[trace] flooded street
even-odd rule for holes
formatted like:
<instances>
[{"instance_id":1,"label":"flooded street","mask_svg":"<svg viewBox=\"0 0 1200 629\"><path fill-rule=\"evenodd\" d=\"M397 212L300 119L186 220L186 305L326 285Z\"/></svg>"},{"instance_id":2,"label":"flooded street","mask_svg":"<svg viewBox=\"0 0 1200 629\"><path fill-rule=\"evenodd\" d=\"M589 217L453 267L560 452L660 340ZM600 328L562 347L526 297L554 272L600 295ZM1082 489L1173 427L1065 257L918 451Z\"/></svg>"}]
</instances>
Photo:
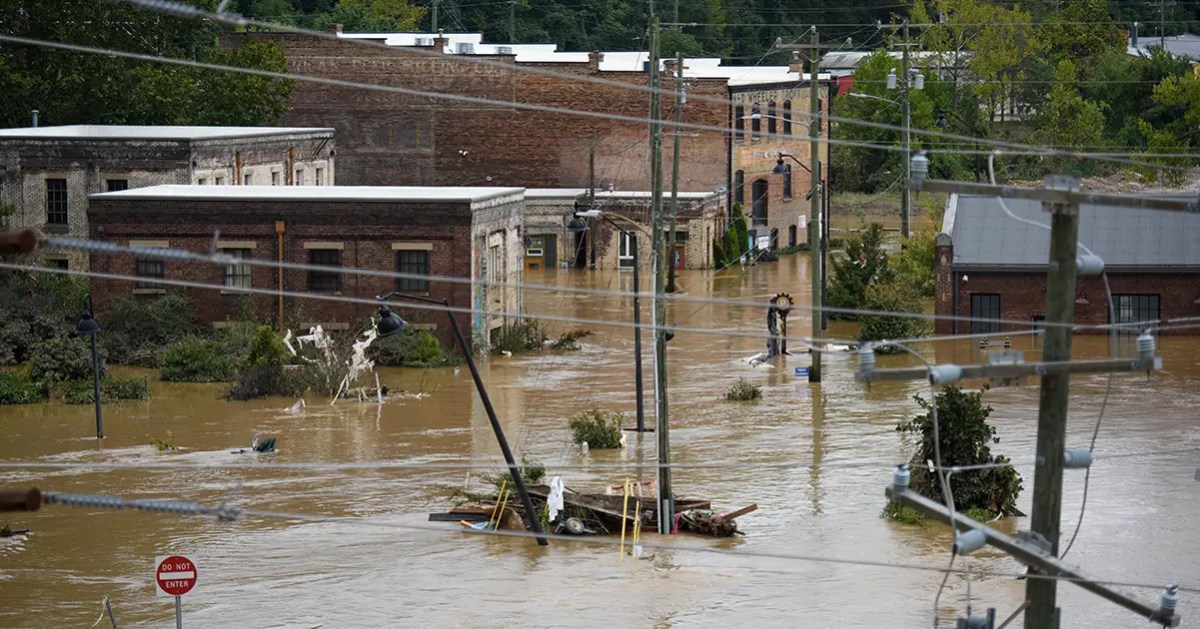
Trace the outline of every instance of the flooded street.
<instances>
[{"instance_id":1,"label":"flooded street","mask_svg":"<svg viewBox=\"0 0 1200 629\"><path fill-rule=\"evenodd\" d=\"M621 560L613 545L555 541L541 549L531 540L463 535L458 524L426 522L428 513L448 509L452 489L478 485L480 469L267 470L252 464L412 461L452 463L500 461L498 449L466 369L386 369L379 376L392 391L429 392L427 397L394 395L379 405L308 398L308 408L289 414L290 399L226 403L220 386L152 382L152 400L106 406L104 446L96 446L92 407L52 404L0 407L0 461L232 464L250 468L0 470L2 486L183 500L312 515L354 517L352 521L301 522L257 517L239 521L47 506L35 514L8 514L13 527L34 529L24 541L0 540L0 627L87 627L96 620L103 595L110 595L121 626L169 626L174 615L171 600L154 596L153 557L185 553L199 565L199 586L183 600L185 627L537 626L677 626L930 627L941 572L949 561L949 530L942 525L904 526L879 518L892 465L909 459L913 446L894 427L919 411L911 396L929 392L921 382L856 384L852 356L828 356L820 386L793 374L810 360L797 346L785 365L750 367L743 359L765 349L764 310L712 303L677 329L668 354L673 460L682 464L719 463L728 467L682 467L672 473L677 496L710 499L719 511L757 503L760 509L738 521L747 536L726 540L645 534L652 560ZM1104 459L1105 455L1176 450L1200 445L1200 338L1164 337L1158 342L1166 369L1153 377L1116 373L1099 438L1083 526L1069 558L1093 578L1131 583L1200 585L1200 483L1193 478L1200 461L1196 453ZM655 459L653 434L629 436L629 449L581 454L570 442L566 417L593 405L634 416L632 329L551 323L551 337L577 326L593 330L582 351L490 358L482 366L485 381L517 456L540 462L574 489L598 491L627 477L653 478L654 470L586 468ZM690 295L762 300L781 290L809 304L807 256L787 256L741 273L682 272L678 282ZM991 450L1018 461L1025 483L1018 507L1029 513L1038 397L1036 383L986 393L1000 441ZM1023 565L987 548L955 564L996 575L972 578L972 609L995 607L1001 620L1024 601ZM525 308L530 313L628 322L632 305L627 298L526 291ZM1064 627L1142 627L1144 620L1067 582L1058 587ZM1104 395L1106 374L1073 377L1067 445L1086 448ZM615 271L527 272L526 282L629 290L630 274ZM952 573L940 602L943 625L966 612L967 576ZM1064 497L1064 545L1080 511L1084 470L1067 470ZM982 362L980 349L967 342L918 345L941 361ZM740 376L764 387L759 403L728 403L719 398ZM249 444L255 432L278 437L278 454L259 459L229 453ZM1104 357L1105 337L1075 337L1076 357ZM169 431L183 450L158 454L146 437ZM1198 595L1184 592L1179 606L1187 627L1200 615ZM645 334L647 423L653 422L650 336ZM701 304L679 301L669 306L670 322L689 316ZM761 333L761 338L689 333L687 327ZM807 335L808 318L798 311L789 318L791 335ZM889 568L807 560L801 557L905 564ZM909 357L880 357L880 366L915 364ZM1015 337L1014 345L1036 358L1030 337ZM1000 523L1009 532L1029 527L1024 518ZM833 323L830 336L851 336L853 327ZM1134 590L1147 602L1158 600L1159 589Z\"/></svg>"}]
</instances>

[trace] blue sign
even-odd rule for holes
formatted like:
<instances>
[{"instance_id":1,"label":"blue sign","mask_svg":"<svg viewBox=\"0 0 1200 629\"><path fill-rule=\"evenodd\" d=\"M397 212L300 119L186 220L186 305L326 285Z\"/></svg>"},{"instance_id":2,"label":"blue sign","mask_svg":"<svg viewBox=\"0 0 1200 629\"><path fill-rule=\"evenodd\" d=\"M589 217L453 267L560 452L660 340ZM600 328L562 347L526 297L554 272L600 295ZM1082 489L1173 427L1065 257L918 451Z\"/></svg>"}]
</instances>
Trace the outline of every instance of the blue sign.
<instances>
[{"instance_id":1,"label":"blue sign","mask_svg":"<svg viewBox=\"0 0 1200 629\"><path fill-rule=\"evenodd\" d=\"M794 371L796 377L807 377L809 374L809 367L796 367Z\"/></svg>"}]
</instances>

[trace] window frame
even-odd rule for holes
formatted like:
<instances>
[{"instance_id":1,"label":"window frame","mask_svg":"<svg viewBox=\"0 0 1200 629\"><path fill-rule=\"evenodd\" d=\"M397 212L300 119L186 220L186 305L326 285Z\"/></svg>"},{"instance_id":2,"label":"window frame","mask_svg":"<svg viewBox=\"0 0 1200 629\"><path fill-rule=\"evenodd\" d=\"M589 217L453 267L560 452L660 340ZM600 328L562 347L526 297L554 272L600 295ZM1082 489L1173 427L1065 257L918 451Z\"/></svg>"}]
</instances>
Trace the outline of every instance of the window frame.
<instances>
[{"instance_id":1,"label":"window frame","mask_svg":"<svg viewBox=\"0 0 1200 629\"><path fill-rule=\"evenodd\" d=\"M141 257L134 257L135 269L135 276L141 278L160 279L165 279L165 261L159 258ZM164 288L164 284L156 282L145 282L138 280L135 284L134 289L141 289L160 290Z\"/></svg>"},{"instance_id":2,"label":"window frame","mask_svg":"<svg viewBox=\"0 0 1200 629\"><path fill-rule=\"evenodd\" d=\"M745 200L745 196L744 192L745 184L745 170L739 170L735 172L734 181L734 202L743 206L744 210Z\"/></svg>"},{"instance_id":3,"label":"window frame","mask_svg":"<svg viewBox=\"0 0 1200 629\"><path fill-rule=\"evenodd\" d=\"M619 268L631 268L637 263L633 256L632 247L633 237L630 232L622 231L618 231L618 248L617 255Z\"/></svg>"},{"instance_id":4,"label":"window frame","mask_svg":"<svg viewBox=\"0 0 1200 629\"><path fill-rule=\"evenodd\" d=\"M342 289L342 273L338 271L319 271L310 269L307 276L308 288L309 292L324 292L339 293ZM341 250L330 248L313 248L308 250L308 261L309 265L326 266L339 269L342 267ZM332 258L329 260L321 260L326 257Z\"/></svg>"},{"instance_id":5,"label":"window frame","mask_svg":"<svg viewBox=\"0 0 1200 629\"><path fill-rule=\"evenodd\" d=\"M782 133L785 135L790 135L793 133L792 118L792 102L790 99L783 102L783 115L782 113L783 120Z\"/></svg>"},{"instance_id":6,"label":"window frame","mask_svg":"<svg viewBox=\"0 0 1200 629\"><path fill-rule=\"evenodd\" d=\"M757 141L761 140L762 128L762 109L760 103L753 103L751 110L751 137L752 141ZM756 115L759 117L752 117Z\"/></svg>"},{"instance_id":7,"label":"window frame","mask_svg":"<svg viewBox=\"0 0 1200 629\"><path fill-rule=\"evenodd\" d=\"M106 192L115 192L127 190L129 189L128 179L106 179L105 182L106 188Z\"/></svg>"},{"instance_id":8,"label":"window frame","mask_svg":"<svg viewBox=\"0 0 1200 629\"><path fill-rule=\"evenodd\" d=\"M1000 319L1001 307L1001 295L997 293L970 293L969 299L970 333L975 334L992 334L1000 332L1000 324L995 321L978 321L974 319Z\"/></svg>"},{"instance_id":9,"label":"window frame","mask_svg":"<svg viewBox=\"0 0 1200 629\"><path fill-rule=\"evenodd\" d=\"M1113 311L1110 315L1110 324L1128 324L1158 321L1162 319L1162 298L1160 293L1122 293L1113 295ZM1121 334L1140 334L1145 327L1133 325L1122 325L1116 329ZM1151 324L1149 328L1154 328L1158 324ZM1116 321L1112 320L1112 315L1116 315Z\"/></svg>"},{"instance_id":10,"label":"window frame","mask_svg":"<svg viewBox=\"0 0 1200 629\"><path fill-rule=\"evenodd\" d=\"M793 187L792 168L790 164L785 164L785 172L783 173L782 186L782 195L785 200L790 200L794 198Z\"/></svg>"},{"instance_id":11,"label":"window frame","mask_svg":"<svg viewBox=\"0 0 1200 629\"><path fill-rule=\"evenodd\" d=\"M397 249L395 253L396 272L403 273L423 274L427 276L431 274L431 266L430 251L426 249ZM430 280L398 277L396 281L396 290L400 292L415 293L427 293L430 289ZM419 259L404 260L416 255Z\"/></svg>"},{"instance_id":12,"label":"window frame","mask_svg":"<svg viewBox=\"0 0 1200 629\"><path fill-rule=\"evenodd\" d=\"M223 287L232 290L252 288L252 268L248 263L240 262L225 265L223 272ZM241 259L251 258L252 250L248 248L224 248L220 252Z\"/></svg>"},{"instance_id":13,"label":"window frame","mask_svg":"<svg viewBox=\"0 0 1200 629\"><path fill-rule=\"evenodd\" d=\"M46 204L45 208L46 220L46 225L59 226L69 226L69 188L67 178L47 177L45 181L45 194ZM60 183L62 188L57 188ZM62 220L54 220L60 218Z\"/></svg>"},{"instance_id":14,"label":"window frame","mask_svg":"<svg viewBox=\"0 0 1200 629\"><path fill-rule=\"evenodd\" d=\"M778 127L776 118L777 104L774 100L768 103L767 123L767 134L772 137L777 134Z\"/></svg>"},{"instance_id":15,"label":"window frame","mask_svg":"<svg viewBox=\"0 0 1200 629\"><path fill-rule=\"evenodd\" d=\"M745 141L745 107L741 104L735 105L734 116L735 141L740 142Z\"/></svg>"}]
</instances>

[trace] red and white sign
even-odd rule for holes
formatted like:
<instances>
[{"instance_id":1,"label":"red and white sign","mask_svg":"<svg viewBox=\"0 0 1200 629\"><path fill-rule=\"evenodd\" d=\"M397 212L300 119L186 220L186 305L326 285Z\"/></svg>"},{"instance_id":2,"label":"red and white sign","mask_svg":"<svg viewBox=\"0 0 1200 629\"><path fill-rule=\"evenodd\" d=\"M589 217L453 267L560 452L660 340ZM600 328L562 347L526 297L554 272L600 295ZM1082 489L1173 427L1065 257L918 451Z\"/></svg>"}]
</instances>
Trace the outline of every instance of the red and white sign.
<instances>
[{"instance_id":1,"label":"red and white sign","mask_svg":"<svg viewBox=\"0 0 1200 629\"><path fill-rule=\"evenodd\" d=\"M155 563L155 579L157 596L162 597L182 596L190 592L196 585L198 574L196 564L184 556L173 555L157 557Z\"/></svg>"}]
</instances>

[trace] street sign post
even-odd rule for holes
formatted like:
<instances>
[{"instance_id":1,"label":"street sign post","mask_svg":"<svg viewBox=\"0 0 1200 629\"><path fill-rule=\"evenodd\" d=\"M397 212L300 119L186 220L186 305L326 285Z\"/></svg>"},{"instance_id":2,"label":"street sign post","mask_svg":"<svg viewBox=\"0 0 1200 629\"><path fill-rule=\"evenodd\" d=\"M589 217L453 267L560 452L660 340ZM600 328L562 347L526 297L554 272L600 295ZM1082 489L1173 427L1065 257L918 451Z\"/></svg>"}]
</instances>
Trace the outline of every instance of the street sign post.
<instances>
[{"instance_id":1,"label":"street sign post","mask_svg":"<svg viewBox=\"0 0 1200 629\"><path fill-rule=\"evenodd\" d=\"M157 557L155 561L155 574L156 594L160 597L174 597L176 614L176 629L182 629L181 597L191 591L197 583L198 571L195 563L185 556L173 555Z\"/></svg>"}]
</instances>

